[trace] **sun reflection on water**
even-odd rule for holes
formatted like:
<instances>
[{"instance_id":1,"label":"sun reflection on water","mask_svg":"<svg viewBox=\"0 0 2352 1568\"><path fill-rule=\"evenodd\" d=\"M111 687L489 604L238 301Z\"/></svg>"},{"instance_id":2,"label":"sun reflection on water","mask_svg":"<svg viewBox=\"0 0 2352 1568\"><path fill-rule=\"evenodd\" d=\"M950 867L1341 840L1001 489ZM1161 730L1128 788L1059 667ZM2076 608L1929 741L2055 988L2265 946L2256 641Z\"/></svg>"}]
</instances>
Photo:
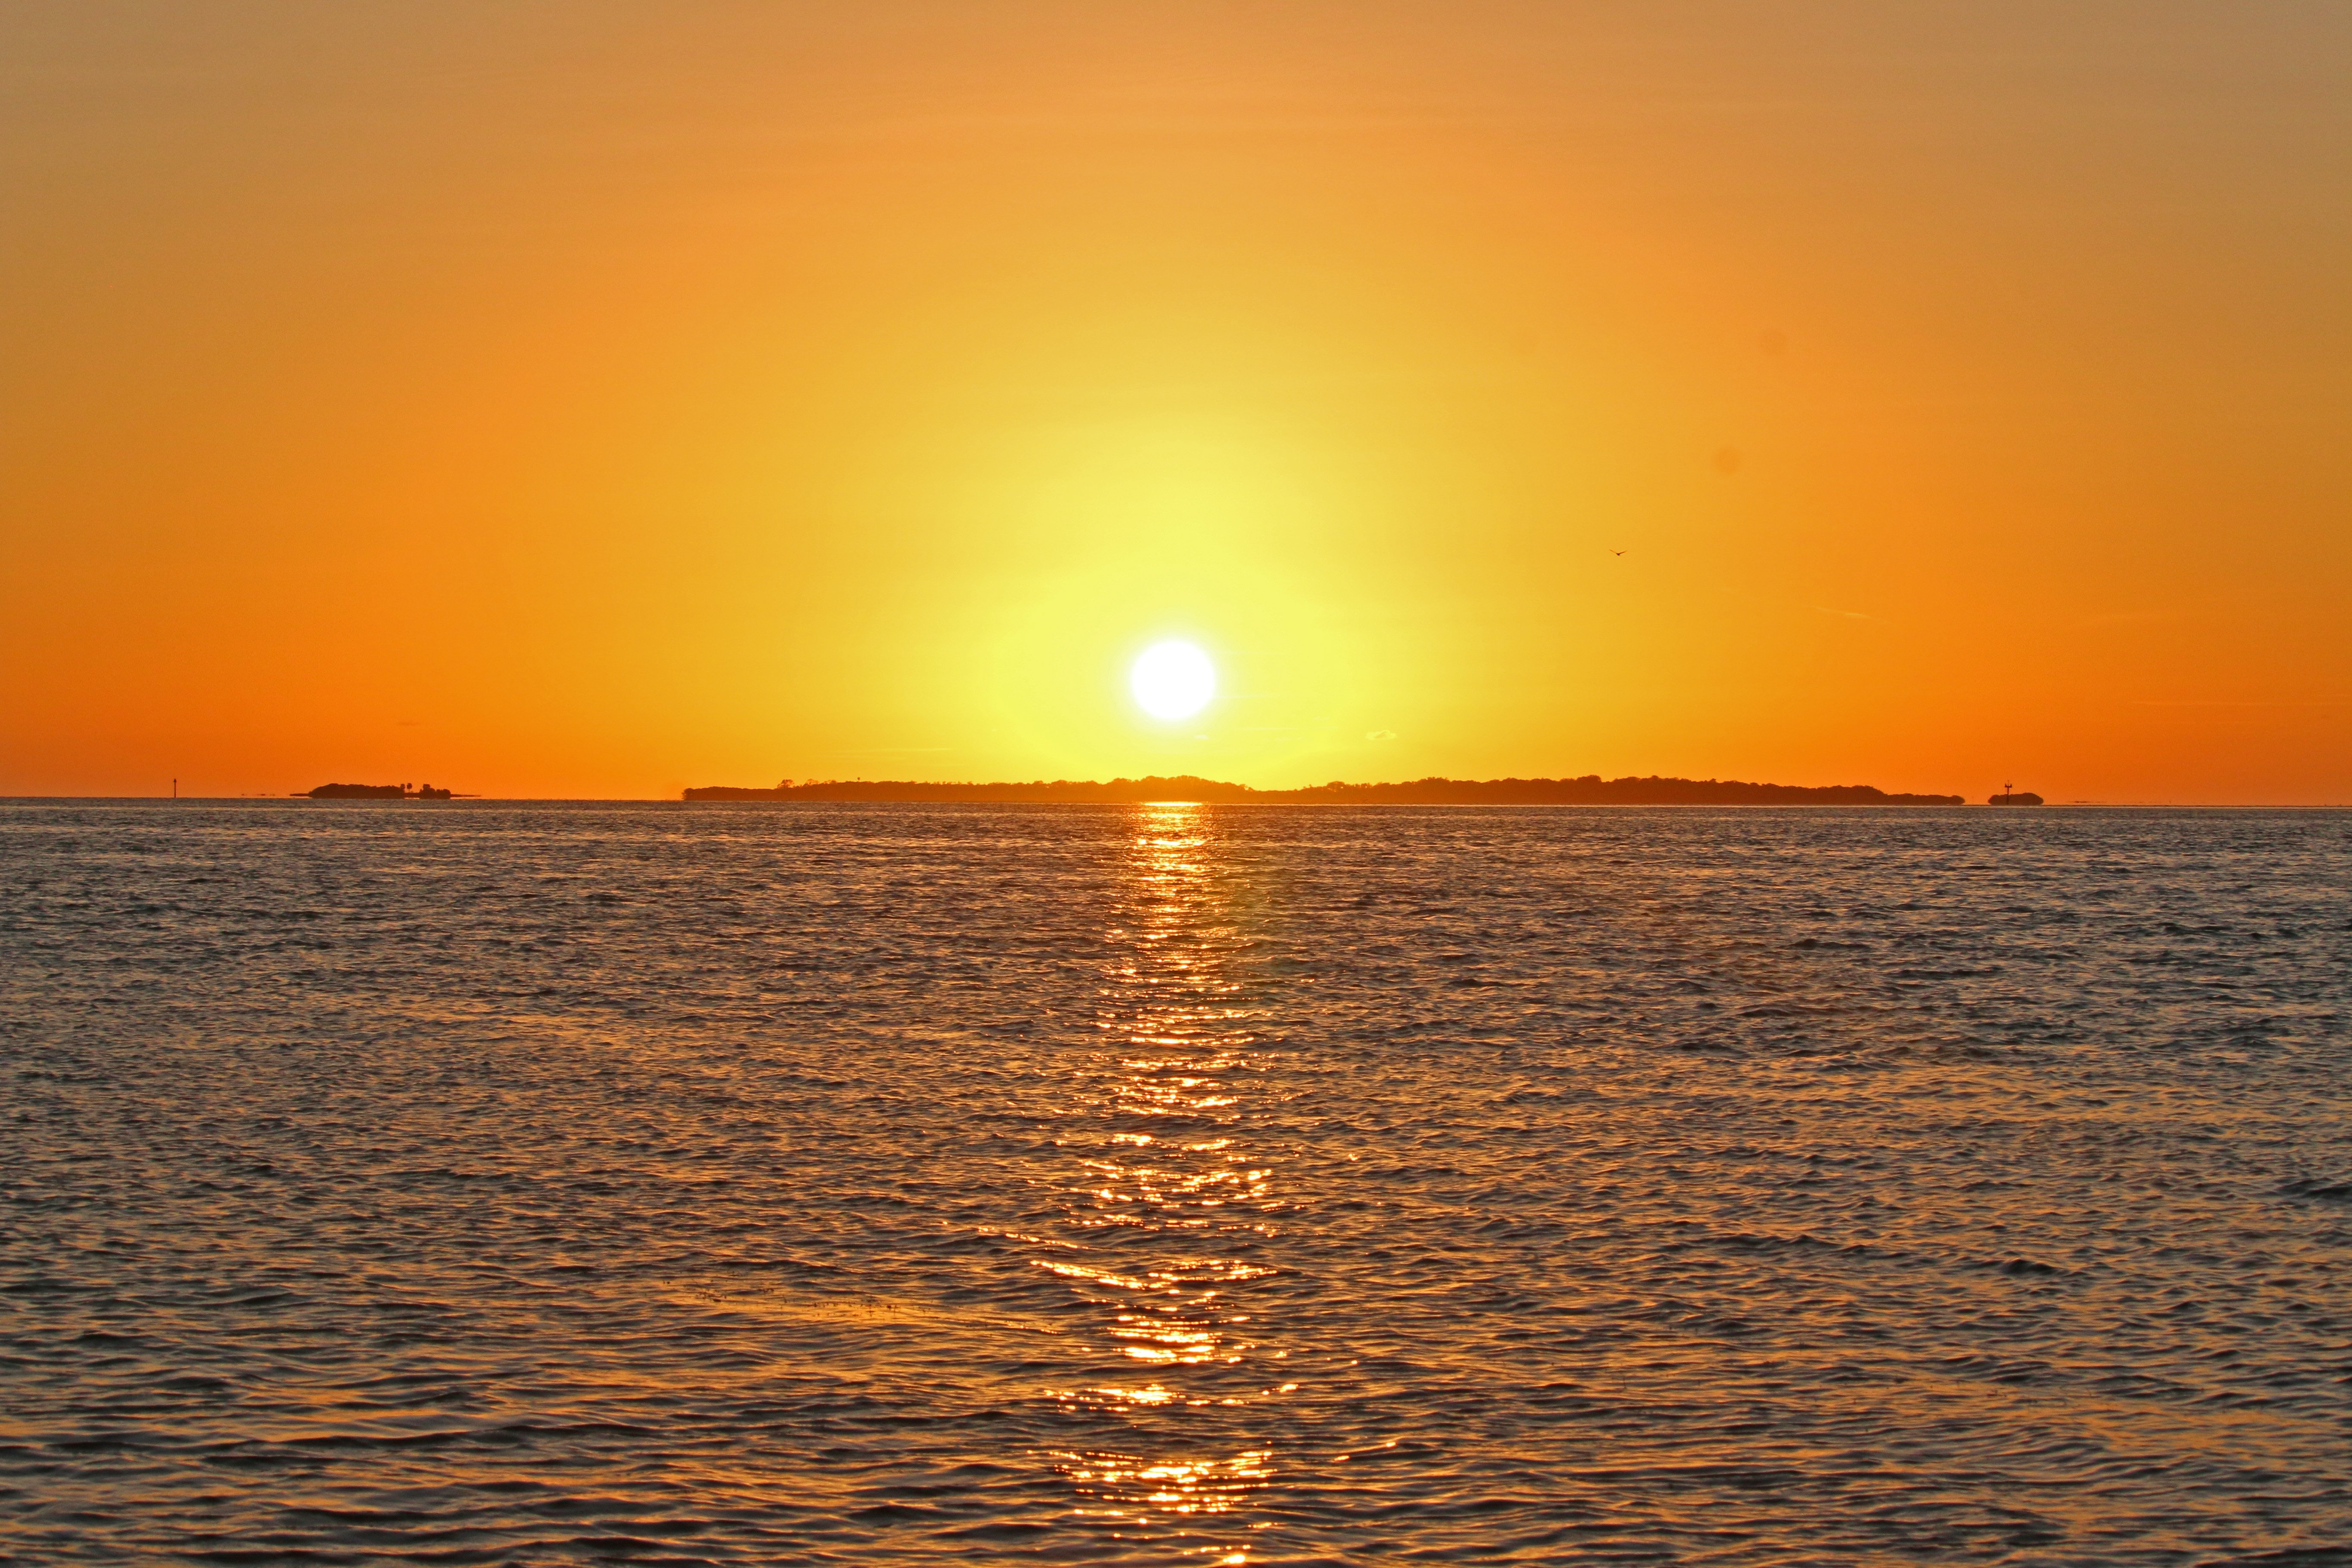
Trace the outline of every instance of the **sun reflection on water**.
<instances>
[{"instance_id":1,"label":"sun reflection on water","mask_svg":"<svg viewBox=\"0 0 2352 1568\"><path fill-rule=\"evenodd\" d=\"M1037 1260L1097 1313L1100 1383L1056 1394L1077 1428L1104 1439L1053 1453L1052 1461L1080 1499L1079 1513L1128 1533L1233 1515L1275 1475L1275 1451L1247 1417L1292 1390L1251 1363L1273 1356L1264 1309L1235 1295L1276 1270L1254 1256L1275 1232L1276 1162L1250 1137L1258 1034L1236 957L1249 941L1238 926L1228 868L1217 866L1209 811L1179 803L1139 809L1097 1022L1105 1038L1078 1082L1065 1201L1076 1244ZM1244 1563L1243 1552L1214 1560Z\"/></svg>"}]
</instances>

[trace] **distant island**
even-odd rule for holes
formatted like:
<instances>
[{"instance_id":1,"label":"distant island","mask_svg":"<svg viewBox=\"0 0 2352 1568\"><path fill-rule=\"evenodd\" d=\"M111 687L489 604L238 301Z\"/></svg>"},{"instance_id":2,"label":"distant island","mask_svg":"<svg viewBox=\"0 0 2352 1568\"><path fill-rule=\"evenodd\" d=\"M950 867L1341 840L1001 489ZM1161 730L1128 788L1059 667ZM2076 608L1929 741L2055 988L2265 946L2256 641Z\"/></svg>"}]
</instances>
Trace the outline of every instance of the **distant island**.
<instances>
[{"instance_id":1,"label":"distant island","mask_svg":"<svg viewBox=\"0 0 2352 1568\"><path fill-rule=\"evenodd\" d=\"M457 798L452 790L424 784L387 784L380 785L331 783L302 792L295 792L293 798L333 800L408 799L443 801Z\"/></svg>"},{"instance_id":2,"label":"distant island","mask_svg":"<svg viewBox=\"0 0 2352 1568\"><path fill-rule=\"evenodd\" d=\"M1962 805L1964 797L1954 795L1891 794L1868 785L1809 786L1662 777L1465 780L1433 777L1404 783L1349 784L1339 782L1292 790L1264 790L1188 775L1110 780L977 784L885 781L783 782L772 788L711 786L686 788L681 798L688 802L1127 803L1180 801L1222 804L1450 805Z\"/></svg>"}]
</instances>

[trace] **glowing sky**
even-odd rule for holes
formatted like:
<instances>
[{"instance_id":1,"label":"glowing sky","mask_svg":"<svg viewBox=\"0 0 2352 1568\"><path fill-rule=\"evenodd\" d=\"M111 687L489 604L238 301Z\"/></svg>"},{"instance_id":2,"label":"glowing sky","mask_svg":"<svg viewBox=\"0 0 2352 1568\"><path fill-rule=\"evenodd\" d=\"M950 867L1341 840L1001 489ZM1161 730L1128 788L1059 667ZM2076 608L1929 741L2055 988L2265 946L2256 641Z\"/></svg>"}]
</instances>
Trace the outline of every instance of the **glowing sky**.
<instances>
[{"instance_id":1,"label":"glowing sky","mask_svg":"<svg viewBox=\"0 0 2352 1568\"><path fill-rule=\"evenodd\" d=\"M2059 800L2352 801L2352 6L2329 4L824 5L70 4L0 12L0 793L235 793L418 778L499 795L635 795L783 777L1027 778L1187 771L1247 782L1646 772L1985 793L2010 778ZM1128 690L1138 653L1181 637L1214 658L1219 694L1195 721L1154 722Z\"/></svg>"}]
</instances>

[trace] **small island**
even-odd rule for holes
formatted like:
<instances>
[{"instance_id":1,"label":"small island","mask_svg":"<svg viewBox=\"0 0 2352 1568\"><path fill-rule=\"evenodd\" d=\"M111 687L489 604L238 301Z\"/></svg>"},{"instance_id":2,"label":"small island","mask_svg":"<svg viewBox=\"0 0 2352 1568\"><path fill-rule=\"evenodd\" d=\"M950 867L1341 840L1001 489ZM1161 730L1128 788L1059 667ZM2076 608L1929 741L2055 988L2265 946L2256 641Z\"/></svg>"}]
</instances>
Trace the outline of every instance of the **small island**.
<instances>
[{"instance_id":1,"label":"small island","mask_svg":"<svg viewBox=\"0 0 2352 1568\"><path fill-rule=\"evenodd\" d=\"M1869 785L1806 786L1653 776L1606 780L1590 773L1577 778L1468 780L1431 777L1404 783L1353 784L1339 782L1291 790L1264 790L1189 775L1120 778L1105 782L1064 780L982 784L884 781L782 782L773 788L707 786L685 789L681 799L691 803L794 801L815 802L1047 803L1099 804L1180 801L1215 804L1314 805L1961 805L1966 802L1958 795L1892 794Z\"/></svg>"},{"instance_id":2,"label":"small island","mask_svg":"<svg viewBox=\"0 0 2352 1568\"><path fill-rule=\"evenodd\" d=\"M1986 804L1996 806L2039 806L2045 804L2043 797L2032 792L2021 792L2007 789L1989 797Z\"/></svg>"},{"instance_id":3,"label":"small island","mask_svg":"<svg viewBox=\"0 0 2352 1568\"><path fill-rule=\"evenodd\" d=\"M365 784L329 783L304 792L295 792L293 797L324 800L412 800L445 801L458 797L448 788L437 788L427 784Z\"/></svg>"}]
</instances>

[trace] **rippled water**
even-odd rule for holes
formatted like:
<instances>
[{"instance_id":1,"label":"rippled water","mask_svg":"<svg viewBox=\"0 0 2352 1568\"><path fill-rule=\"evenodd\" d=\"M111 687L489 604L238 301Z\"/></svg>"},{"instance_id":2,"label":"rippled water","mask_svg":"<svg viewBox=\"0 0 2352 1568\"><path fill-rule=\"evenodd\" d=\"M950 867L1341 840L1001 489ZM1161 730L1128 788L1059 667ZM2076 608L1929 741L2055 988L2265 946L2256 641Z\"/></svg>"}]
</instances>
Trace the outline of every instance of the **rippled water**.
<instances>
[{"instance_id":1,"label":"rippled water","mask_svg":"<svg viewBox=\"0 0 2352 1568\"><path fill-rule=\"evenodd\" d=\"M2314 813L409 805L0 805L0 1552L25 1562L987 1562L2346 1563L2352 1524L2352 815Z\"/></svg>"}]
</instances>

